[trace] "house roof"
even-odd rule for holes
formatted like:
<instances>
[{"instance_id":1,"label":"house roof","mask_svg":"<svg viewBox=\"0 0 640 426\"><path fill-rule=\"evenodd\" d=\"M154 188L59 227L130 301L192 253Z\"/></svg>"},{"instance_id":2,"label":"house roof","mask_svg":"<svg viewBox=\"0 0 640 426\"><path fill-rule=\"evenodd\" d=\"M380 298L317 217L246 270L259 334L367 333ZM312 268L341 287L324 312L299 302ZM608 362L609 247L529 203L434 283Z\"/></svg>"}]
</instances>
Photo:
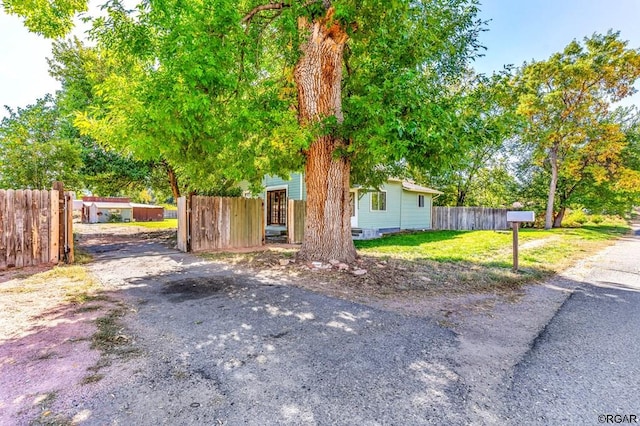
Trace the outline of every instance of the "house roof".
<instances>
[{"instance_id":1,"label":"house roof","mask_svg":"<svg viewBox=\"0 0 640 426\"><path fill-rule=\"evenodd\" d=\"M82 203L86 206L96 205L95 206L100 209L131 209L132 207L130 203L116 202L104 202L90 201L86 201Z\"/></svg>"},{"instance_id":2,"label":"house roof","mask_svg":"<svg viewBox=\"0 0 640 426\"><path fill-rule=\"evenodd\" d=\"M163 206L153 205L144 204L138 203L130 203L131 208L132 207L139 208L164 208Z\"/></svg>"},{"instance_id":3,"label":"house roof","mask_svg":"<svg viewBox=\"0 0 640 426\"><path fill-rule=\"evenodd\" d=\"M95 204L97 208L104 209L121 209L142 208L154 208L159 209L163 208L162 206L142 204L138 203L122 202L117 202L95 201L83 201L82 204L88 207Z\"/></svg>"},{"instance_id":4,"label":"house roof","mask_svg":"<svg viewBox=\"0 0 640 426\"><path fill-rule=\"evenodd\" d=\"M402 188L405 190L413 192L427 193L432 194L443 194L443 192L433 189L415 184L407 181L403 181L402 184Z\"/></svg>"}]
</instances>

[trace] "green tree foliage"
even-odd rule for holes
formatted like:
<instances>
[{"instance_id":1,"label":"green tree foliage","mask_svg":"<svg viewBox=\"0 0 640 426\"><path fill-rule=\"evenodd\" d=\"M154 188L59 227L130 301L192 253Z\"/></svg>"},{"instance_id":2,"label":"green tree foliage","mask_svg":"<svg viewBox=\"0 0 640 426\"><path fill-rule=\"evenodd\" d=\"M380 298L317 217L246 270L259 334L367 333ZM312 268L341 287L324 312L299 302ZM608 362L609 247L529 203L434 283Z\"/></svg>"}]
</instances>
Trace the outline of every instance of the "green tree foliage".
<instances>
[{"instance_id":1,"label":"green tree foliage","mask_svg":"<svg viewBox=\"0 0 640 426\"><path fill-rule=\"evenodd\" d=\"M104 80L96 86L102 103L89 108L78 121L83 131L100 141L142 159L166 161L195 188L209 189L213 184L246 179L257 184L265 173L278 174L305 169L308 199L306 230L301 256L320 260L339 259L351 262L355 257L348 215L350 173L358 183L378 184L385 178L382 165L400 163L433 169L445 166L464 150L465 141L455 139L456 103L448 90L478 49L476 38L483 24L477 20L477 0L329 0L277 2L262 0L147 0L130 12L116 0L108 2L105 16L94 20L93 36L106 67Z\"/></svg>"},{"instance_id":2,"label":"green tree foliage","mask_svg":"<svg viewBox=\"0 0 640 426\"><path fill-rule=\"evenodd\" d=\"M72 136L73 130L62 120L51 96L47 96L32 105L14 110L7 108L9 116L4 118L0 124L0 187L12 188L50 189L54 181L64 181L66 188L79 189L79 170L81 166L80 149L74 142Z\"/></svg>"},{"instance_id":3,"label":"green tree foliage","mask_svg":"<svg viewBox=\"0 0 640 426\"><path fill-rule=\"evenodd\" d=\"M100 48L117 58L121 65L100 86L109 108L84 115L83 129L99 139L126 141L131 151L149 153L158 152L196 187L211 184L204 179L207 175L219 182L245 179L257 183L265 173L282 174L305 167L308 192L307 228L302 251L307 257L353 259L354 253L346 212L348 208L349 171L357 182L377 184L385 177L379 165L404 161L417 167L438 168L462 151L463 143L451 137L457 119L448 86L457 78L476 49L475 39L480 27L475 3L461 0L433 1L330 1L278 3L213 0L187 3L169 0L152 0L130 13L114 2L106 18L96 19L93 34ZM316 99L307 98L317 91Z\"/></svg>"},{"instance_id":4,"label":"green tree foliage","mask_svg":"<svg viewBox=\"0 0 640 426\"><path fill-rule=\"evenodd\" d=\"M612 173L609 173L597 180L593 180L589 185L582 185L575 192L575 203L586 208L591 212L600 213L624 215L628 214L632 209L640 204L640 115L637 109L620 108L616 111L612 120L620 125L624 134L625 142L619 154L620 162ZM607 178L613 174L613 179ZM614 149L620 148L617 145Z\"/></svg>"},{"instance_id":5,"label":"green tree foliage","mask_svg":"<svg viewBox=\"0 0 640 426\"><path fill-rule=\"evenodd\" d=\"M73 17L79 12L87 11L87 0L2 0L2 5L6 13L17 15L23 17L25 26L30 30L36 33L52 38L61 37L67 34L73 26Z\"/></svg>"},{"instance_id":6,"label":"green tree foliage","mask_svg":"<svg viewBox=\"0 0 640 426\"><path fill-rule=\"evenodd\" d=\"M458 93L456 99L457 122L453 130L452 138L464 147L463 156L455 156L447 168L441 169L424 179L429 185L436 186L445 193L437 200L443 205L466 206L478 205L492 207L504 206L513 202L516 195L513 191L515 183L508 170L508 144L521 128L522 121L516 113L515 100L510 83L510 75L506 73L490 76L469 74L466 80L454 88Z\"/></svg>"},{"instance_id":7,"label":"green tree foliage","mask_svg":"<svg viewBox=\"0 0 640 426\"><path fill-rule=\"evenodd\" d=\"M618 33L609 32L605 35L596 34L580 43L573 41L561 52L544 61L526 64L519 70L515 81L521 91L518 108L528 125L521 139L531 151L531 162L538 168L533 170L546 176L548 185L545 227L560 226L566 208L573 202L594 200L599 196L610 196L619 189L623 190L624 182L634 173L625 164L623 154L627 149L628 141L618 113L612 111L610 105L634 93L634 84L640 75L640 50L628 48L626 42L620 40Z\"/></svg>"},{"instance_id":8,"label":"green tree foliage","mask_svg":"<svg viewBox=\"0 0 640 426\"><path fill-rule=\"evenodd\" d=\"M109 196L123 196L138 192L153 185L153 181L150 177L153 169L151 164L124 157L113 151L106 150L99 146L91 138L79 136L79 140L81 144L81 156L83 164L79 171L85 188L95 194L103 194Z\"/></svg>"},{"instance_id":9,"label":"green tree foliage","mask_svg":"<svg viewBox=\"0 0 640 426\"><path fill-rule=\"evenodd\" d=\"M53 56L49 61L49 73L61 83L62 88L57 94L56 102L61 114L73 130L75 139L81 148L82 166L79 171L85 188L97 194L112 195L123 195L134 194L151 187L165 199L171 195L170 184L166 167L158 162L138 160L125 152L117 151L117 147L103 146L89 136L80 134L73 124L77 115L89 108L100 108L104 105L100 97L96 92L99 84L107 73L109 64L101 60L95 49L85 46L76 38L68 41L57 41L53 43Z\"/></svg>"},{"instance_id":10,"label":"green tree foliage","mask_svg":"<svg viewBox=\"0 0 640 426\"><path fill-rule=\"evenodd\" d=\"M242 13L233 2L217 2L194 3L185 8L174 2L152 2L148 8L141 7L138 19L134 19L125 9L114 3L110 9L108 17L96 20L94 34L99 45L95 50L102 65L96 68L107 70L102 81L96 85L100 99L77 120L83 130L101 142L142 159L156 161L162 159L172 166L190 190L208 193L225 190L236 182L247 179L257 184L266 172L280 172L300 167L300 159L282 158L298 150L299 145L292 146L297 124L295 113L289 110L290 101L280 100L278 91L272 81L265 91L260 87L251 93L258 83L255 71L250 73L241 56L251 49L243 47L238 38L249 44L241 25ZM249 79L254 80L252 88L246 87Z\"/></svg>"}]
</instances>

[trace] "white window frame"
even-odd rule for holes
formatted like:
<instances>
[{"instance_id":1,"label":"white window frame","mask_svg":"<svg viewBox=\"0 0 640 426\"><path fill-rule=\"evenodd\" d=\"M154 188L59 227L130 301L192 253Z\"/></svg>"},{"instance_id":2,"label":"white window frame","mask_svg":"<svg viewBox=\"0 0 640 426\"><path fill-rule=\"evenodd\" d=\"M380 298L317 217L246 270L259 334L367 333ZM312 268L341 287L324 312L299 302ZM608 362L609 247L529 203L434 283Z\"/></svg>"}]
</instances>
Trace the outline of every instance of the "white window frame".
<instances>
[{"instance_id":1,"label":"white window frame","mask_svg":"<svg viewBox=\"0 0 640 426\"><path fill-rule=\"evenodd\" d=\"M370 212L379 213L388 211L387 210L387 201L388 203L387 196L387 191L385 190L382 190L378 191L374 191L370 193ZM384 210L380 209L374 209L373 202L373 195L377 193L383 193L384 195Z\"/></svg>"},{"instance_id":2,"label":"white window frame","mask_svg":"<svg viewBox=\"0 0 640 426\"><path fill-rule=\"evenodd\" d=\"M354 210L351 213L352 215L350 219L352 228L357 228L358 226L359 208L359 197L358 190L356 189L350 189L350 197L353 197Z\"/></svg>"},{"instance_id":3,"label":"white window frame","mask_svg":"<svg viewBox=\"0 0 640 426\"><path fill-rule=\"evenodd\" d=\"M425 198L424 194L418 194L417 197L418 208L425 208ZM422 206L421 203L421 197L422 199Z\"/></svg>"}]
</instances>

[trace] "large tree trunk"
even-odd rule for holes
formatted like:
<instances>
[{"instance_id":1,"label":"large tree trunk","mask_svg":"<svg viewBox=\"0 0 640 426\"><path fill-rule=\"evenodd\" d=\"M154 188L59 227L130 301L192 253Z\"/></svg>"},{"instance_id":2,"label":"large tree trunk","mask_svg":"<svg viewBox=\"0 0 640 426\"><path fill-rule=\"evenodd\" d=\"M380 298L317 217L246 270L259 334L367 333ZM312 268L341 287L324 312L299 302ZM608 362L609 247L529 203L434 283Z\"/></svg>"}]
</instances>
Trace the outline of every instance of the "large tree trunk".
<instances>
[{"instance_id":1,"label":"large tree trunk","mask_svg":"<svg viewBox=\"0 0 640 426\"><path fill-rule=\"evenodd\" d=\"M554 199L557 186L558 178L558 174L557 153L556 148L552 148L549 155L549 159L551 167L551 179L549 187L549 191L547 205L545 220L545 229L550 230L553 225L553 221Z\"/></svg>"},{"instance_id":2,"label":"large tree trunk","mask_svg":"<svg viewBox=\"0 0 640 426\"><path fill-rule=\"evenodd\" d=\"M174 169L169 165L167 163L167 167L168 177L169 181L172 192L173 197L176 203L178 199L181 195L178 182L178 179Z\"/></svg>"},{"instance_id":3,"label":"large tree trunk","mask_svg":"<svg viewBox=\"0 0 640 426\"><path fill-rule=\"evenodd\" d=\"M465 206L466 196L467 195L465 190L458 190L458 194L456 200L456 207L463 207Z\"/></svg>"},{"instance_id":4,"label":"large tree trunk","mask_svg":"<svg viewBox=\"0 0 640 426\"><path fill-rule=\"evenodd\" d=\"M161 160L160 165L165 169L167 173L167 177L172 193L174 200L177 204L178 197L179 199L181 195L178 182L178 178L175 171L172 167L166 160Z\"/></svg>"},{"instance_id":5,"label":"large tree trunk","mask_svg":"<svg viewBox=\"0 0 640 426\"><path fill-rule=\"evenodd\" d=\"M344 141L332 133L317 137L306 152L305 176L307 188L307 210L303 243L298 256L305 260L328 261L333 259L348 263L355 261L356 253L351 234L350 217L350 200L349 196L350 160L346 157L336 155L336 150L344 145ZM308 40L301 47L302 55L296 67L294 76L297 87L299 116L301 126L313 125L332 115L340 124L343 120L341 105L341 94L343 50L348 37L342 27L332 20L333 9L329 8L325 17L310 22L303 18L299 18L299 30L308 32Z\"/></svg>"},{"instance_id":6,"label":"large tree trunk","mask_svg":"<svg viewBox=\"0 0 640 426\"><path fill-rule=\"evenodd\" d=\"M563 219L566 212L566 207L562 206L559 210L557 214L555 216L553 222L553 228L561 228Z\"/></svg>"}]
</instances>

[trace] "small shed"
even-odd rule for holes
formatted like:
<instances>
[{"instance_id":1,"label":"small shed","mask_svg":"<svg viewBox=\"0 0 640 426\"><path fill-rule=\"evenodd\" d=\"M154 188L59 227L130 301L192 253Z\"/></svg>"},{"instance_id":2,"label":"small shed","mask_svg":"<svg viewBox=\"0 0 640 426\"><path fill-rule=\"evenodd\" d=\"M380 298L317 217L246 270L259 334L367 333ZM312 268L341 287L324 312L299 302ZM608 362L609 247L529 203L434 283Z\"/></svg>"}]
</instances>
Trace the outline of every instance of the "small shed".
<instances>
[{"instance_id":1,"label":"small shed","mask_svg":"<svg viewBox=\"0 0 640 426\"><path fill-rule=\"evenodd\" d=\"M129 203L117 202L93 201L83 201L83 212L82 221L85 223L96 223L119 222L130 222L132 219L132 208Z\"/></svg>"},{"instance_id":2,"label":"small shed","mask_svg":"<svg viewBox=\"0 0 640 426\"><path fill-rule=\"evenodd\" d=\"M138 222L159 221L164 221L164 207L155 205L150 205L135 203L129 203L132 207L133 219Z\"/></svg>"}]
</instances>

